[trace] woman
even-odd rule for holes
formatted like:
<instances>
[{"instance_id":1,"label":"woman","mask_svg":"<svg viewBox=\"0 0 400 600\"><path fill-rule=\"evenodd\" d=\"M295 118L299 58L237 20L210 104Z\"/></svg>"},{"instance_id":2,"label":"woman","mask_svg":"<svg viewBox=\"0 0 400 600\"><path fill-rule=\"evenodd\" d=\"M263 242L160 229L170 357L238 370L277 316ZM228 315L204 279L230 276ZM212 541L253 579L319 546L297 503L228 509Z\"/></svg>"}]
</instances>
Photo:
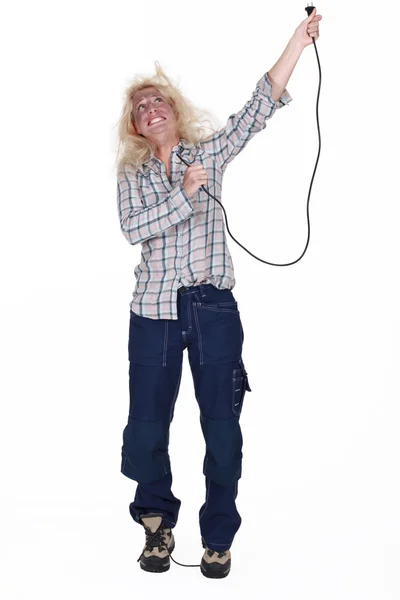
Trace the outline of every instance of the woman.
<instances>
[{"instance_id":1,"label":"woman","mask_svg":"<svg viewBox=\"0 0 400 600\"><path fill-rule=\"evenodd\" d=\"M251 391L242 357L243 333L238 306L232 292L235 283L233 265L226 241L222 208L199 187L206 185L211 193L220 198L223 174L227 165L266 124L276 110L292 100L285 87L303 49L319 37L318 30L321 17L315 10L295 30L278 63L258 81L251 98L239 112L230 116L224 128L207 134L203 117L170 81L156 62L157 75L150 78L138 78L127 88L124 108L119 124L119 138L123 151L118 162L118 207L121 229L130 244L142 244L141 262L135 269L136 285L131 303L128 352L130 401L128 422L123 432L121 473L137 482L136 495L129 508L132 518L146 529L146 544L139 561L143 570L162 573L170 568L170 556L175 544L172 530L176 525L181 502L171 492L172 476L168 452L169 432L181 380L183 351L187 348L206 449L203 467L207 496L199 512L199 522L204 553L200 570L206 577L225 577L231 570L231 544L242 521L235 504L241 475L242 437L239 422L245 391Z\"/></svg>"}]
</instances>

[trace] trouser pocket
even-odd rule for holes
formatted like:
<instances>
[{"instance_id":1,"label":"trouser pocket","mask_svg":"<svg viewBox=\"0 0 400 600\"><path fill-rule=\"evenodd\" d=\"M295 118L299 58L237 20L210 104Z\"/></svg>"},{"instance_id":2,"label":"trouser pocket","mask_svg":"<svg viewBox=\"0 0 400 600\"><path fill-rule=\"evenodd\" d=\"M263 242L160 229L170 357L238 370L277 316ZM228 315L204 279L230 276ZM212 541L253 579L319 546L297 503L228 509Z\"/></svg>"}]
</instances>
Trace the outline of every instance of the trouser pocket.
<instances>
[{"instance_id":1,"label":"trouser pocket","mask_svg":"<svg viewBox=\"0 0 400 600\"><path fill-rule=\"evenodd\" d=\"M167 421L139 421L129 417L128 422L123 431L123 438L121 472L127 477L141 483L147 483L156 480L171 472L171 468L168 450L169 440L169 427Z\"/></svg>"},{"instance_id":2,"label":"trouser pocket","mask_svg":"<svg viewBox=\"0 0 400 600\"><path fill-rule=\"evenodd\" d=\"M201 417L201 424L206 444L206 453L203 464L203 474L208 478L222 486L228 486L241 477L242 465L242 448L243 442L239 419L235 418L221 419L209 419L203 415Z\"/></svg>"},{"instance_id":3,"label":"trouser pocket","mask_svg":"<svg viewBox=\"0 0 400 600\"><path fill-rule=\"evenodd\" d=\"M232 411L236 416L240 416L243 404L245 392L248 391L252 391L250 387L247 372L245 368L242 360L240 359L238 368L233 369L232 384Z\"/></svg>"}]
</instances>

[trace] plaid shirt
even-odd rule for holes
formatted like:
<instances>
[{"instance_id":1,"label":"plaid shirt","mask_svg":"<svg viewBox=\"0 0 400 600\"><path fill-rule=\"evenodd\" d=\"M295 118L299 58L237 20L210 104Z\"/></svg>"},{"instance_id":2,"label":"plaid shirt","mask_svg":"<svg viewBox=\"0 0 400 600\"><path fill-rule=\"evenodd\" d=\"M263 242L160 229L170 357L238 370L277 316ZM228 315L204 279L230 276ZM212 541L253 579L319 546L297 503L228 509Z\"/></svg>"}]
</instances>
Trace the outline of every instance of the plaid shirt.
<instances>
[{"instance_id":1,"label":"plaid shirt","mask_svg":"<svg viewBox=\"0 0 400 600\"><path fill-rule=\"evenodd\" d=\"M200 188L190 200L183 188L183 179L187 167L175 154L180 153L189 164L202 164L208 173L207 190L221 201L222 179L227 166L243 149L251 138L266 127L266 121L274 115L275 110L289 103L292 99L286 88L278 101L274 102L271 97L272 86L266 72L258 82L251 98L238 113L229 116L226 126L215 133L206 141L195 146L181 138L179 144L173 147L170 158L170 183L164 162L154 156L137 171L131 165L123 165L118 169L117 184L118 211L122 233L131 245L142 243L141 263L134 268L136 285L130 307L135 314L153 319L178 319L177 308L177 289L211 282L215 287L232 289L235 284L233 265L225 235L225 227L222 208Z\"/></svg>"}]
</instances>

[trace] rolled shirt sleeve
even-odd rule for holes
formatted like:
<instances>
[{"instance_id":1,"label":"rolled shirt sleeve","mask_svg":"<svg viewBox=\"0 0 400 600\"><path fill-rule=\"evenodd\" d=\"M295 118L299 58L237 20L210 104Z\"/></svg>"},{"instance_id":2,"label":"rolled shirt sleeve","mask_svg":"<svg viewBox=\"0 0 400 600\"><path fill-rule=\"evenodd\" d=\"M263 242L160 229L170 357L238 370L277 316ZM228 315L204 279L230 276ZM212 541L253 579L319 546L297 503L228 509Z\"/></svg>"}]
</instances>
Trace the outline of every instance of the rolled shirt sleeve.
<instances>
[{"instance_id":1,"label":"rolled shirt sleeve","mask_svg":"<svg viewBox=\"0 0 400 600\"><path fill-rule=\"evenodd\" d=\"M293 100L286 88L277 102L272 99L272 84L266 72L257 83L256 87L251 97L239 112L230 115L224 128L215 133L207 140L202 142L202 146L215 160L221 167L223 171L232 159L240 153L255 134L263 130L266 126L267 122L274 114L276 110L290 103Z\"/></svg>"}]
</instances>

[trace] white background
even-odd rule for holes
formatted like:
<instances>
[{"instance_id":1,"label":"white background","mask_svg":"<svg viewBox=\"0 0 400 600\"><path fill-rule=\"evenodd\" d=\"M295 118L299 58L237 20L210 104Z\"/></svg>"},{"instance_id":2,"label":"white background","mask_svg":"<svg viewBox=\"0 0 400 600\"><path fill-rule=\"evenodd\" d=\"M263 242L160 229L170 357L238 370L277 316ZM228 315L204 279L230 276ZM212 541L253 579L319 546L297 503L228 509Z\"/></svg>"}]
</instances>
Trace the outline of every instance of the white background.
<instances>
[{"instance_id":1,"label":"white background","mask_svg":"<svg viewBox=\"0 0 400 600\"><path fill-rule=\"evenodd\" d=\"M322 18L318 48L323 73L319 112L323 147L310 199L311 241L304 258L293 267L277 268L258 262L228 238L237 280L234 294L239 303L245 335L243 355L253 392L246 394L241 420L244 458L237 505L243 520L232 547L232 572L221 582L205 579L198 570L172 564L169 573L157 576L142 571L136 561L144 545L144 530L133 522L127 510L137 484L120 474L120 451L129 402L127 349L130 299L134 288L133 268L140 261L140 246L130 246L120 232L116 201L116 129L125 88L136 74L153 75L155 59L197 106L211 110L222 124L248 100L259 78L275 64L297 26L306 18L305 2L126 1L74 2L19 2L2 8L1 179L1 432L1 596L7 600L91 598L105 599L141 597L243 598L244 594L277 600L392 600L400 596L399 375L400 344L398 136L398 25L394 2L385 2L378 11L376 2L315 3ZM306 201L317 154L316 100L319 74L314 46L307 47L302 54L287 87L294 101L280 110L227 169L222 196L232 234L256 255L271 262L289 262L301 255L307 238ZM204 444L186 351L183 378L171 430L170 453L174 475L173 492L182 502L176 535L175 561L199 565L203 552L197 518L205 493L203 469Z\"/></svg>"}]
</instances>

